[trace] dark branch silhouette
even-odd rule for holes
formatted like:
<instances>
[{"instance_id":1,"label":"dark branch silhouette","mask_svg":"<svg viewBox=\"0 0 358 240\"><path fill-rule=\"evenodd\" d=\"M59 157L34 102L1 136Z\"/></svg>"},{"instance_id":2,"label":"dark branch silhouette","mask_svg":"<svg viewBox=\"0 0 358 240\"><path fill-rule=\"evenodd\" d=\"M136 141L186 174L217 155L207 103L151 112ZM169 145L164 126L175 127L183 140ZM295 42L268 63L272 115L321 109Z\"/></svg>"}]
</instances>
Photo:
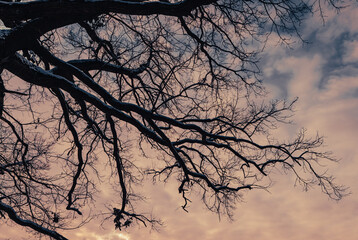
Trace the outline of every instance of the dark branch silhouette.
<instances>
[{"instance_id":1,"label":"dark branch silhouette","mask_svg":"<svg viewBox=\"0 0 358 240\"><path fill-rule=\"evenodd\" d=\"M344 194L344 187L335 184L333 177L323 172L320 162L327 160L336 161L329 154L321 151L322 137L307 138L303 130L292 140L276 140L271 137L270 130L289 122L295 101L265 101L265 90L259 79L258 55L269 36L276 33L284 42L299 35L299 25L306 16L315 12L324 3L290 0L284 1L188 0L176 1L108 0L58 1L37 0L33 1L0 1L0 19L3 23L0 33L0 217L8 217L16 223L56 239L67 239L57 232L72 226L79 215L91 218L90 209L98 196L97 192L103 182L115 184L117 204L112 206L109 215L114 218L115 227L120 229L136 223L156 225L159 221L137 210L139 195L135 187L146 179L145 174L157 179L177 178L184 211L190 203L188 191L200 191L204 203L210 210L230 217L235 204L246 190L269 187L269 175L273 168L282 168L296 175L298 181L305 189L318 184L332 199L340 199ZM144 156L149 152L157 153L155 166L135 162L130 153L139 148ZM102 172L104 165L111 167L110 172Z\"/></svg>"}]
</instances>

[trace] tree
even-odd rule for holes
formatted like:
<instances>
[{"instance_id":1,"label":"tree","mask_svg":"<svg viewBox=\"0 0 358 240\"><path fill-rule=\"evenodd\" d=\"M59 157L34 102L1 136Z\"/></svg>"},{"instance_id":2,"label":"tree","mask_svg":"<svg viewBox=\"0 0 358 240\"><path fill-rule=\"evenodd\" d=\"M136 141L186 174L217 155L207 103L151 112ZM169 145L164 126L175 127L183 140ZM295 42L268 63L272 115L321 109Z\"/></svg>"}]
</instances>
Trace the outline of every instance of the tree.
<instances>
[{"instance_id":1,"label":"tree","mask_svg":"<svg viewBox=\"0 0 358 240\"><path fill-rule=\"evenodd\" d=\"M307 138L304 130L293 140L288 142L272 139L270 130L289 120L294 102L279 101L264 102L265 90L259 79L258 54L269 35L276 34L284 41L297 34L299 25L307 14L313 13L322 2L292 1L246 1L224 0L143 1L139 0L117 1L98 0L90 1L53 1L39 0L22 2L0 1L0 17L4 25L0 32L0 57L1 61L0 96L1 133L0 138L0 216L56 239L67 239L57 231L70 226L78 215L87 214L98 194L96 189L105 181L115 185L119 201L111 210L111 215L117 228L127 227L134 222L155 224L156 220L137 211L136 202L141 199L135 188L149 175L160 180L177 177L178 189L183 198L183 210L189 204L188 191L200 191L204 203L210 210L230 216L235 205L245 190L268 187L268 176L273 168L281 167L295 174L299 183L306 189L313 185L319 185L324 193L335 199L340 199L344 194L344 187L334 184L333 177L320 171L320 161L334 160L329 154L321 151L322 137ZM156 154L154 165L134 161L131 153L139 149L144 156ZM104 172L106 164L111 171Z\"/></svg>"}]
</instances>

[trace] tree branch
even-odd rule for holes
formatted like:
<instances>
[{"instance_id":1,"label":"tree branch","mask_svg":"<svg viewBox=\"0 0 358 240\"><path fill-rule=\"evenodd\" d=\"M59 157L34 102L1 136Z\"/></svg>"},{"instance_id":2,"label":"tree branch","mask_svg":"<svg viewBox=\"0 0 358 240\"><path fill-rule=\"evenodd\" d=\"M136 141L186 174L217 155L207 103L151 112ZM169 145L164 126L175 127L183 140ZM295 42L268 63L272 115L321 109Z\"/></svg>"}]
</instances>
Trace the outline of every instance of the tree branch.
<instances>
[{"instance_id":1,"label":"tree branch","mask_svg":"<svg viewBox=\"0 0 358 240\"><path fill-rule=\"evenodd\" d=\"M19 217L16 213L14 209L8 205L0 201L0 209L8 214L9 218L18 224L22 226L29 227L34 230L40 233L44 234L53 238L57 240L69 240L55 231L51 230L50 230L36 223L29 220L25 220Z\"/></svg>"}]
</instances>

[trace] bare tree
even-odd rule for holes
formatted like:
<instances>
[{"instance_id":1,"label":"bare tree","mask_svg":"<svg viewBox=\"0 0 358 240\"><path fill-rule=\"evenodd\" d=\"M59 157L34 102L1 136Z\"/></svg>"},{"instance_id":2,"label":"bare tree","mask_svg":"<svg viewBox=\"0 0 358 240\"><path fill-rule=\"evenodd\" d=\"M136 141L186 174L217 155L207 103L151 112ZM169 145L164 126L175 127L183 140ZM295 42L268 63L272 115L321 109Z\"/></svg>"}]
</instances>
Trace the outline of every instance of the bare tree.
<instances>
[{"instance_id":1,"label":"bare tree","mask_svg":"<svg viewBox=\"0 0 358 240\"><path fill-rule=\"evenodd\" d=\"M0 1L0 17L3 23L0 33L0 132L0 216L56 239L67 239L57 232L71 225L77 216L84 214L90 218L89 209L98 195L97 188L104 182L109 182L116 186L119 202L110 211L117 228L128 227L133 221L145 224L157 222L149 216L138 212L136 202L141 199L135 187L149 175L162 181L170 177L177 178L179 192L182 196L184 211L189 203L187 192L193 190L200 192L204 203L210 210L231 216L235 204L246 189L267 188L269 174L273 168L281 167L296 174L298 182L306 188L316 184L333 199L341 199L345 189L335 184L332 177L321 172L319 161L333 160L329 154L319 151L323 138L306 138L303 130L294 140L287 142L273 139L269 132L279 124L288 122L294 102L276 101L264 102L265 91L259 80L258 53L271 33L276 34L284 41L297 34L298 26L306 15L312 13L321 2L298 1L176 0L164 1L118 0L64 1L31 0L22 2ZM144 156L156 152L155 165L134 162L130 152L139 148ZM103 172L105 164L110 172Z\"/></svg>"}]
</instances>

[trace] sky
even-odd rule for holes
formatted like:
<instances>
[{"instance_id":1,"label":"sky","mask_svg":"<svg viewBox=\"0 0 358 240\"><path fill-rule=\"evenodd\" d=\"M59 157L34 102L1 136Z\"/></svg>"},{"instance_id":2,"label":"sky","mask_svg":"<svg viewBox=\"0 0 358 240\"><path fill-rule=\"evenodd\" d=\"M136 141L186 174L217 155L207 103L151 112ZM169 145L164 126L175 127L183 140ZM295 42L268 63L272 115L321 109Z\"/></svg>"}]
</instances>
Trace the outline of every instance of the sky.
<instances>
[{"instance_id":1,"label":"sky","mask_svg":"<svg viewBox=\"0 0 358 240\"><path fill-rule=\"evenodd\" d=\"M295 178L291 175L286 175L277 171L271 177L274 184L268 192L258 190L247 192L242 203L238 204L234 214L234 220L231 221L224 216L219 219L217 215L207 211L198 197L193 196L188 213L181 210L182 200L177 191L177 183L173 182L152 184L147 182L143 187L148 193L149 197L145 204L151 208L154 215L163 221L164 225L157 230L135 226L122 232L114 231L113 224L98 226L98 223L92 222L79 229L63 234L70 239L81 240L134 240L139 239L158 240L201 239L212 240L216 239L231 240L237 239L244 240L258 239L263 240L300 240L305 239L324 240L356 240L358 235L358 184L358 104L358 24L358 3L342 10L338 15L333 11L326 11L324 24L319 16L311 17L301 28L303 38L309 42L308 44L299 43L286 46L279 43L273 34L269 40L261 62L264 82L272 98L285 98L289 99L300 98L295 107L294 124L280 128L275 134L282 138L291 138L300 128L305 127L312 136L319 134L325 136L325 149L332 151L341 162L328 164L329 172L335 176L338 183L349 187L350 194L338 202L330 199L316 187L306 192L295 186ZM21 235L22 229L0 226L0 239L32 239L27 235Z\"/></svg>"}]
</instances>

